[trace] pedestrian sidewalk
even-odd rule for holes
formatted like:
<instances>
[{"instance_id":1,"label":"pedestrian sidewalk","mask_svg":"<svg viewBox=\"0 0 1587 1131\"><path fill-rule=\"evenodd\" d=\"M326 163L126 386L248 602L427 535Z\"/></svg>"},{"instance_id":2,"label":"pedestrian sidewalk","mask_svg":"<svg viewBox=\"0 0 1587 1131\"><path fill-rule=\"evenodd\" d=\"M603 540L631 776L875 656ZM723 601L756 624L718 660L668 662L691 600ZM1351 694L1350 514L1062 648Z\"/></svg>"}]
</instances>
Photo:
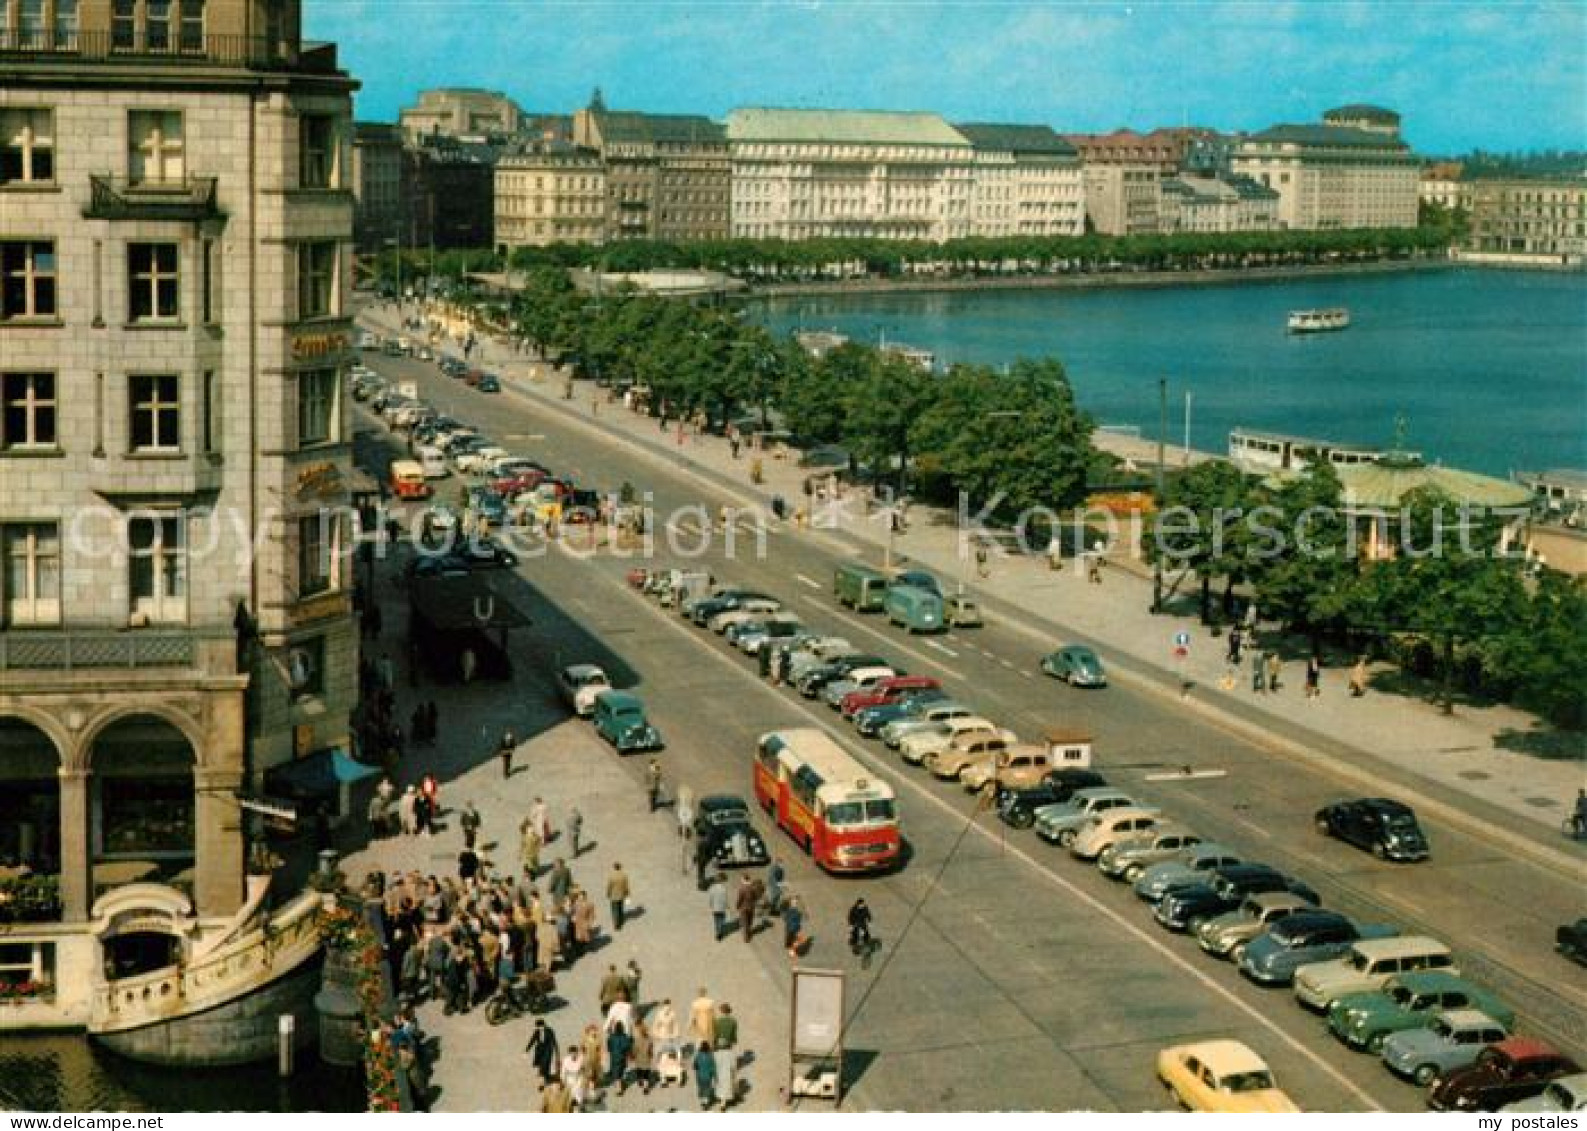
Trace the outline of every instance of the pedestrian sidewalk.
<instances>
[{"instance_id":1,"label":"pedestrian sidewalk","mask_svg":"<svg viewBox=\"0 0 1587 1131\"><path fill-rule=\"evenodd\" d=\"M1336 772L1356 768L1364 787L1409 789L1453 819L1474 815L1555 866L1579 867L1584 855L1559 834L1577 790L1587 784L1587 760L1580 737L1556 733L1527 713L1505 705L1459 706L1452 716L1425 699L1398 691L1410 681L1388 665L1375 665L1365 697L1347 694L1349 659L1324 669L1319 698L1304 698L1304 643L1280 638L1274 625L1261 631L1261 647L1276 647L1286 660L1277 694L1252 694L1248 668L1235 672L1229 687L1225 638L1213 638L1182 599L1171 614L1151 613L1151 579L1114 563L1101 571L1101 584L1090 582L1077 561L1055 572L1043 557L992 553L984 579L952 513L912 505L907 531L890 536L885 515L866 513L851 491L847 505L823 507L805 537L831 539L844 548L882 561L890 544L894 563L906 558L977 595L989 610L1032 638L1033 655L1067 641L1092 643L1118 676L1169 696L1181 697L1185 707L1293 754L1325 760ZM745 504L766 507L778 495L792 508L808 504L803 485L810 472L789 459L745 450L735 459L726 440L673 425L660 434L653 419L627 410L603 391L581 382L573 400L564 399L565 375L496 339L481 338L481 363L501 374L512 390L573 421L620 439L707 482ZM395 327L394 317L365 318L383 332ZM1182 633L1190 642L1183 661L1173 654ZM763 482L751 483L751 466L758 457Z\"/></svg>"}]
</instances>

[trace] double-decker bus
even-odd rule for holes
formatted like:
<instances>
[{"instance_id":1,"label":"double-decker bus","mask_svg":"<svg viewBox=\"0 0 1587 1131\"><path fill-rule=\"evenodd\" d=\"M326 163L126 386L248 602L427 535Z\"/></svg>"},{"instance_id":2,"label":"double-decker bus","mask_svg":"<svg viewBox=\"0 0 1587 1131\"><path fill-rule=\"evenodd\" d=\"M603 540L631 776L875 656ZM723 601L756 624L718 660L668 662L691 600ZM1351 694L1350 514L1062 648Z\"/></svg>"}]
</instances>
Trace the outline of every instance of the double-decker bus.
<instances>
[{"instance_id":1,"label":"double-decker bus","mask_svg":"<svg viewBox=\"0 0 1587 1131\"><path fill-rule=\"evenodd\" d=\"M895 796L890 786L868 770L819 729L797 728L767 733L759 739L754 774L756 799L787 833L808 852L819 866L830 872L874 871L891 867L900 855L900 834Z\"/></svg>"}]
</instances>

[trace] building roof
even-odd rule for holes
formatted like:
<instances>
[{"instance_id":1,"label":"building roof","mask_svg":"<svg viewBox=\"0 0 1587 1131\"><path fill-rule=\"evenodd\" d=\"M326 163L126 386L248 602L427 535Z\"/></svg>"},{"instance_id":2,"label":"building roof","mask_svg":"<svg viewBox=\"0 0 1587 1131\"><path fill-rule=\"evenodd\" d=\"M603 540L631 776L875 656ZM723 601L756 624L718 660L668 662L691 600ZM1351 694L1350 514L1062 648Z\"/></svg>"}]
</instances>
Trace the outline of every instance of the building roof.
<instances>
[{"instance_id":1,"label":"building roof","mask_svg":"<svg viewBox=\"0 0 1587 1131\"><path fill-rule=\"evenodd\" d=\"M1329 148L1365 148L1407 151L1408 147L1403 141L1367 130L1343 126L1304 124L1300 125L1284 124L1248 136L1248 142L1270 142Z\"/></svg>"},{"instance_id":2,"label":"building roof","mask_svg":"<svg viewBox=\"0 0 1587 1131\"><path fill-rule=\"evenodd\" d=\"M969 141L937 114L926 112L744 108L730 112L727 123L727 135L731 141L776 141L826 143L873 143L952 147L965 147Z\"/></svg>"},{"instance_id":3,"label":"building roof","mask_svg":"<svg viewBox=\"0 0 1587 1131\"><path fill-rule=\"evenodd\" d=\"M724 143L728 134L722 125L704 116L694 115L655 114L631 111L594 111L602 140L607 143L618 142L673 142Z\"/></svg>"},{"instance_id":4,"label":"building roof","mask_svg":"<svg viewBox=\"0 0 1587 1131\"><path fill-rule=\"evenodd\" d=\"M1342 498L1348 507L1359 510L1397 510L1407 495L1421 488L1432 488L1448 496L1458 503L1478 507L1525 507L1533 501L1533 490L1521 484L1446 467L1425 464L1415 459L1387 456L1375 462L1334 467L1342 487Z\"/></svg>"},{"instance_id":5,"label":"building roof","mask_svg":"<svg viewBox=\"0 0 1587 1131\"><path fill-rule=\"evenodd\" d=\"M1078 151L1073 144L1059 135L1049 126L1035 125L981 123L958 123L953 127L977 148L987 150L1007 150L1016 153L1027 153L1071 157L1078 156Z\"/></svg>"},{"instance_id":6,"label":"building roof","mask_svg":"<svg viewBox=\"0 0 1587 1131\"><path fill-rule=\"evenodd\" d=\"M1349 104L1323 112L1324 121L1337 118L1346 118L1360 120L1367 120L1386 125L1398 125L1401 121L1401 115L1389 109L1369 104Z\"/></svg>"}]
</instances>

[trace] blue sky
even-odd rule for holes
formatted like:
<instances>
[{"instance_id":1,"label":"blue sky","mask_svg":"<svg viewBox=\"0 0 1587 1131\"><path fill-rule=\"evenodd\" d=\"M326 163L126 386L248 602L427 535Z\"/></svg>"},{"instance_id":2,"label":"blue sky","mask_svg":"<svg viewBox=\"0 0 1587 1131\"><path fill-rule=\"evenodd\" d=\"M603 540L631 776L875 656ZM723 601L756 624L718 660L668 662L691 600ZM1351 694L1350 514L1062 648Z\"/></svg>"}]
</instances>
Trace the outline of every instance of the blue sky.
<instances>
[{"instance_id":1,"label":"blue sky","mask_svg":"<svg viewBox=\"0 0 1587 1131\"><path fill-rule=\"evenodd\" d=\"M702 2L546 2L542 0L304 0L307 37L337 41L345 64L364 84L356 107L360 119L389 120L425 86L468 85L503 90L528 110L566 112L583 105L598 84L611 107L721 115L737 105L935 110L951 119L1045 122L1064 132L1192 123L1230 130L1317 119L1323 109L1349 102L1373 102L1399 110L1411 145L1425 153L1587 146L1587 3L1449 3L1430 0L1270 2L879 3L850 0Z\"/></svg>"}]
</instances>

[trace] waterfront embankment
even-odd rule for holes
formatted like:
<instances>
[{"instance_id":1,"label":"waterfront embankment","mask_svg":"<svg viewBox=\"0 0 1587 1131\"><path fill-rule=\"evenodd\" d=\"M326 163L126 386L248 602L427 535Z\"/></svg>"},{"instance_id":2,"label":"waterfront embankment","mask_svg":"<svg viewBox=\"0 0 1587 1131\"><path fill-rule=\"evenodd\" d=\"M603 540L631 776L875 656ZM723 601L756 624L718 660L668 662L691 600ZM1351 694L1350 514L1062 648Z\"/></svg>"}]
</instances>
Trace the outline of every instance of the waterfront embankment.
<instances>
[{"instance_id":1,"label":"waterfront embankment","mask_svg":"<svg viewBox=\"0 0 1587 1131\"><path fill-rule=\"evenodd\" d=\"M1057 275L880 277L756 285L746 294L749 299L764 299L876 294L1002 290L1077 290L1107 288L1158 288L1235 285L1337 277L1384 275L1447 270L1462 265L1445 258L1415 258L1352 263L1303 264L1219 269L1089 271Z\"/></svg>"}]
</instances>

